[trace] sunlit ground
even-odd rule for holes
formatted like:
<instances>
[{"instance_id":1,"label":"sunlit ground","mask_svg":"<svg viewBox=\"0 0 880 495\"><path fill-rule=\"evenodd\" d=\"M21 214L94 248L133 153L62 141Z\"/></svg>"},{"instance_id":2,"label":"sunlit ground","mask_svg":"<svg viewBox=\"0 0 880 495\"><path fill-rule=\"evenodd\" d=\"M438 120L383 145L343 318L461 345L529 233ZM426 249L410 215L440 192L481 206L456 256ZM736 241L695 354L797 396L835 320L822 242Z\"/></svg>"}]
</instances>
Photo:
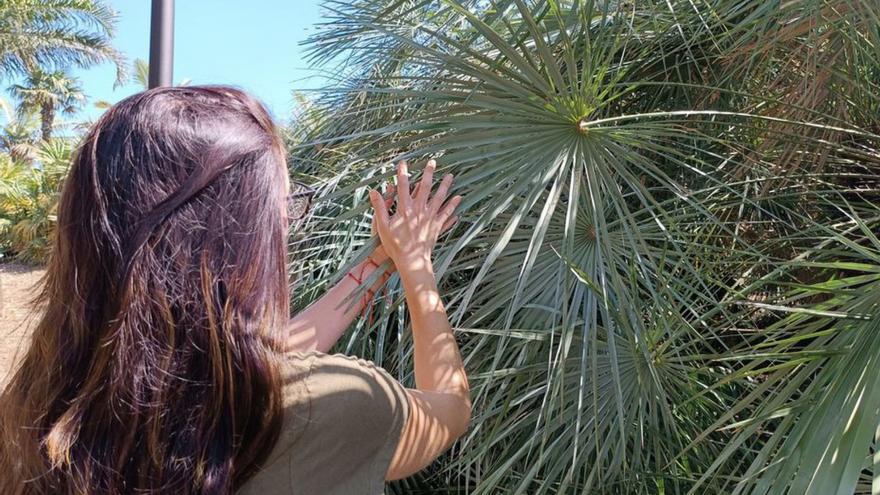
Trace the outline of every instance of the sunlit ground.
<instances>
[{"instance_id":1,"label":"sunlit ground","mask_svg":"<svg viewBox=\"0 0 880 495\"><path fill-rule=\"evenodd\" d=\"M0 385L5 384L8 378L7 374L23 351L25 339L36 319L36 312L31 309L28 303L34 286L43 272L43 269L15 263L0 264Z\"/></svg>"}]
</instances>

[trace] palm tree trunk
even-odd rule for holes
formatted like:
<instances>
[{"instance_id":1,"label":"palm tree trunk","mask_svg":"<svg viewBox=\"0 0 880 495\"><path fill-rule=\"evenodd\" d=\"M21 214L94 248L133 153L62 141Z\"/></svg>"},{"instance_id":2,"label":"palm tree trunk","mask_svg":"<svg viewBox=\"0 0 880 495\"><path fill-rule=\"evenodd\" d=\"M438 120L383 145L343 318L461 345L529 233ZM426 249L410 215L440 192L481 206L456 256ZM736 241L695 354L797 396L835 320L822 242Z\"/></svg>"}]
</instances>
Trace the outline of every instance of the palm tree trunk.
<instances>
[{"instance_id":1,"label":"palm tree trunk","mask_svg":"<svg viewBox=\"0 0 880 495\"><path fill-rule=\"evenodd\" d=\"M51 135L54 123L55 107L50 103L44 103L41 107L41 136L42 140L47 142L51 139Z\"/></svg>"}]
</instances>

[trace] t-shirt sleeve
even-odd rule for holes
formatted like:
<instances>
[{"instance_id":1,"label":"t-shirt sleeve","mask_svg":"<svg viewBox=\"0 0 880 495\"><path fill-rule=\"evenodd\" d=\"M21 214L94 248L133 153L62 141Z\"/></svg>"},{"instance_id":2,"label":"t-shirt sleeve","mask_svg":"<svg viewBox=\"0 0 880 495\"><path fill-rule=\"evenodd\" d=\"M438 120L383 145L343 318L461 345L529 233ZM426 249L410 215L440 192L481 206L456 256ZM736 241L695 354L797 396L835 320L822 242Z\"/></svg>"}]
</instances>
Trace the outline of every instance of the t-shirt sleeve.
<instances>
[{"instance_id":1,"label":"t-shirt sleeve","mask_svg":"<svg viewBox=\"0 0 880 495\"><path fill-rule=\"evenodd\" d=\"M406 389L384 369L367 360L341 354L320 354L315 357L311 371L305 383L310 401L309 420L299 445L309 450L308 463L314 469L310 474L317 493L351 493L380 494L384 491L385 476L409 414L409 406Z\"/></svg>"}]
</instances>

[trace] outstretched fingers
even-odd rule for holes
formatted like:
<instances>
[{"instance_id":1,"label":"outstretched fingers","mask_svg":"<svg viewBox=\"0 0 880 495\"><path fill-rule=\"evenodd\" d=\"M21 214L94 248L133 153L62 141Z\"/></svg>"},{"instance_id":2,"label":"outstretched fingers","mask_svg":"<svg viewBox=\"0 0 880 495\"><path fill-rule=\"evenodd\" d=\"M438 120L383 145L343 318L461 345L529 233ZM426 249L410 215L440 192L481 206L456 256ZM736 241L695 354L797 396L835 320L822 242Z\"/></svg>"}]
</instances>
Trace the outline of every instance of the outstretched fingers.
<instances>
[{"instance_id":1,"label":"outstretched fingers","mask_svg":"<svg viewBox=\"0 0 880 495\"><path fill-rule=\"evenodd\" d=\"M460 203L461 199L461 195L456 195L446 202L446 203L440 211L437 217L438 221L445 225L446 221L451 218L455 210Z\"/></svg>"},{"instance_id":2,"label":"outstretched fingers","mask_svg":"<svg viewBox=\"0 0 880 495\"><path fill-rule=\"evenodd\" d=\"M394 202L394 186L389 180L386 184L386 191L384 194L384 202L386 210L391 216L391 208ZM376 223L378 214L373 214L371 222L371 229L373 233L377 233Z\"/></svg>"},{"instance_id":3,"label":"outstretched fingers","mask_svg":"<svg viewBox=\"0 0 880 495\"><path fill-rule=\"evenodd\" d=\"M442 234L448 230L457 223L459 219L459 215L453 215L447 219L441 228L440 233Z\"/></svg>"},{"instance_id":4,"label":"outstretched fingers","mask_svg":"<svg viewBox=\"0 0 880 495\"><path fill-rule=\"evenodd\" d=\"M418 192L415 195L415 200L418 205L426 205L428 200L429 195L433 187L433 175L437 163L433 160L429 160L422 172L422 176L420 181L417 185Z\"/></svg>"},{"instance_id":5,"label":"outstretched fingers","mask_svg":"<svg viewBox=\"0 0 880 495\"><path fill-rule=\"evenodd\" d=\"M384 236L386 232L390 221L389 218L388 207L386 206L387 200L384 200L376 190L370 189L369 194L369 198L375 212L374 219L378 233L382 236Z\"/></svg>"},{"instance_id":6,"label":"outstretched fingers","mask_svg":"<svg viewBox=\"0 0 880 495\"><path fill-rule=\"evenodd\" d=\"M453 174L446 174L443 178L435 194L431 199L428 205L429 209L433 212L439 212L444 202L446 201L449 190L453 182Z\"/></svg>"},{"instance_id":7,"label":"outstretched fingers","mask_svg":"<svg viewBox=\"0 0 880 495\"><path fill-rule=\"evenodd\" d=\"M411 207L412 199L410 195L410 187L409 183L407 162L405 160L401 160L398 164L397 173L398 209L400 211L408 211Z\"/></svg>"},{"instance_id":8,"label":"outstretched fingers","mask_svg":"<svg viewBox=\"0 0 880 495\"><path fill-rule=\"evenodd\" d=\"M417 197L418 193L420 190L421 186L421 182L418 182L414 187L411 195L413 198Z\"/></svg>"},{"instance_id":9,"label":"outstretched fingers","mask_svg":"<svg viewBox=\"0 0 880 495\"><path fill-rule=\"evenodd\" d=\"M390 212L392 206L394 201L395 186L389 182L387 184L385 196L385 202L386 210Z\"/></svg>"}]
</instances>

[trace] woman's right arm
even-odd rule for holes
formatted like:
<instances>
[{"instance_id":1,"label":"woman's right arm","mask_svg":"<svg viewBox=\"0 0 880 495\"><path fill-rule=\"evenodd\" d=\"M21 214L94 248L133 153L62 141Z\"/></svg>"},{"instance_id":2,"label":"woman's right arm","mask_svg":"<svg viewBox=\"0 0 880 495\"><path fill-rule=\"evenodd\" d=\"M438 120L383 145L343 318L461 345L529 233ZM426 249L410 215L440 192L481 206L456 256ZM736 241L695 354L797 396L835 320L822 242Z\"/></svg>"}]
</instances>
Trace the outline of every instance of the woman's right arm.
<instances>
[{"instance_id":1,"label":"woman's right arm","mask_svg":"<svg viewBox=\"0 0 880 495\"><path fill-rule=\"evenodd\" d=\"M417 389L407 389L410 413L386 476L387 480L399 479L412 475L427 466L450 447L454 441L467 431L471 415L471 404L467 379L458 348L441 300L432 269L427 269L410 272L402 278L413 328L414 350L414 364Z\"/></svg>"},{"instance_id":2,"label":"woman's right arm","mask_svg":"<svg viewBox=\"0 0 880 495\"><path fill-rule=\"evenodd\" d=\"M395 263L402 281L413 330L416 389L407 389L409 413L386 475L388 481L412 475L427 466L450 447L467 430L471 415L471 405L469 385L458 347L436 284L431 258L436 240L460 200L459 195L445 202L452 179L451 175L445 176L433 198L429 198L435 165L431 160L424 170L422 180L415 195L411 197L405 161L398 165L398 205L394 216L390 216L382 199L374 190L369 194L377 217L377 230L386 251Z\"/></svg>"}]
</instances>

